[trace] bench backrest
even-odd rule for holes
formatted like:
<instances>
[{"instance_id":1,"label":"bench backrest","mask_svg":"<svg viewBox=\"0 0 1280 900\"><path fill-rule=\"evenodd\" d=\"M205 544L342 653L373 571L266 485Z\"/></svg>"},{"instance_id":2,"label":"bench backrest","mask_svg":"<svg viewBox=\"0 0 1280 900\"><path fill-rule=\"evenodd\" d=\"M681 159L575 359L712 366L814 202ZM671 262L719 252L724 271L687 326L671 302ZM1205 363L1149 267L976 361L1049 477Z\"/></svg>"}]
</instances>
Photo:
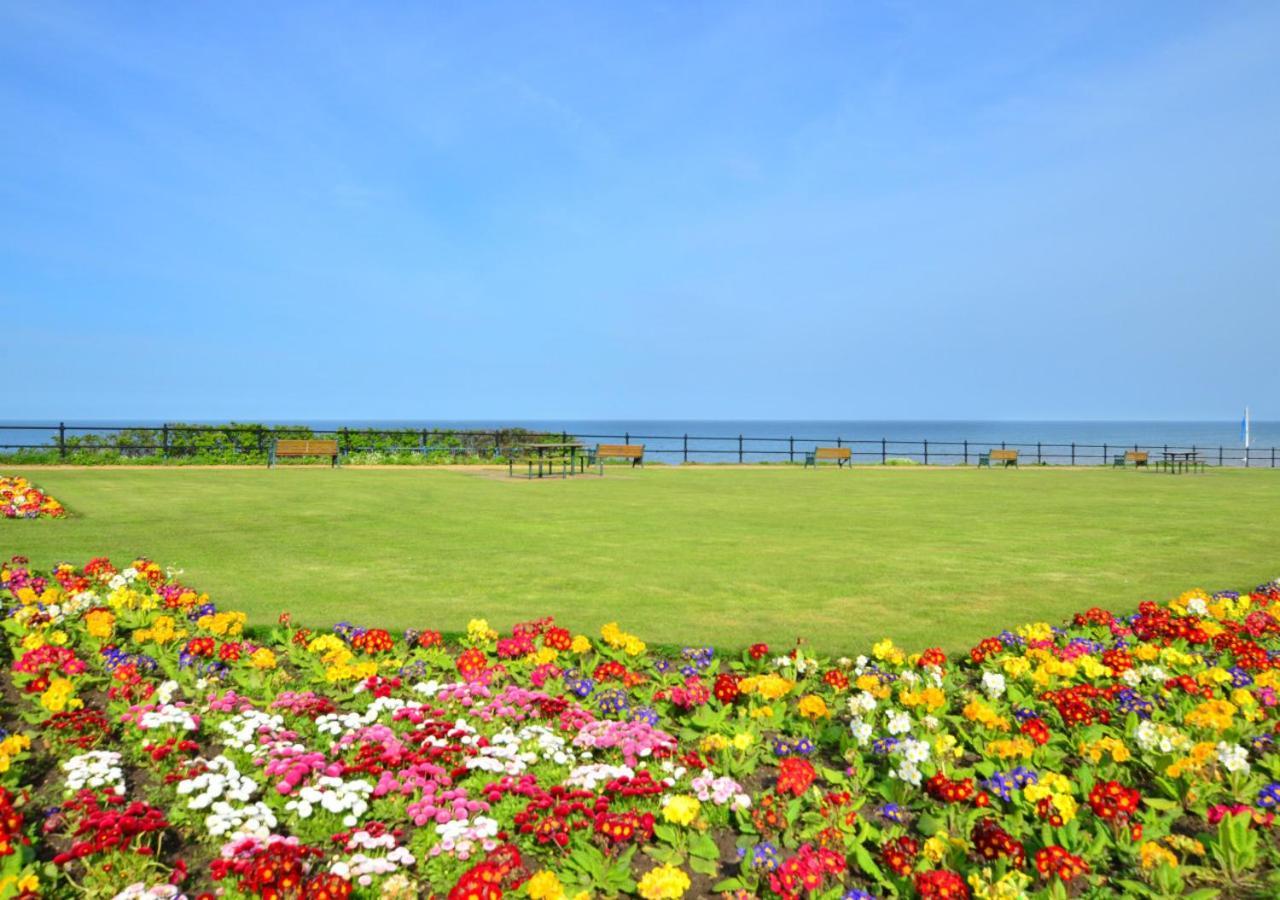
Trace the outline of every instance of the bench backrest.
<instances>
[{"instance_id":1,"label":"bench backrest","mask_svg":"<svg viewBox=\"0 0 1280 900\"><path fill-rule=\"evenodd\" d=\"M275 442L275 455L287 457L296 456L326 456L333 457L338 455L338 442L334 440L294 439L282 439Z\"/></svg>"},{"instance_id":2,"label":"bench backrest","mask_svg":"<svg viewBox=\"0 0 1280 900\"><path fill-rule=\"evenodd\" d=\"M600 458L642 459L644 452L644 445L628 444L597 444L596 455Z\"/></svg>"},{"instance_id":3,"label":"bench backrest","mask_svg":"<svg viewBox=\"0 0 1280 900\"><path fill-rule=\"evenodd\" d=\"M845 447L817 447L815 450L815 459L821 460L825 459L830 460L851 460L851 448Z\"/></svg>"},{"instance_id":4,"label":"bench backrest","mask_svg":"<svg viewBox=\"0 0 1280 900\"><path fill-rule=\"evenodd\" d=\"M1019 451L1015 449L992 449L988 457L993 460L1018 460Z\"/></svg>"},{"instance_id":5,"label":"bench backrest","mask_svg":"<svg viewBox=\"0 0 1280 900\"><path fill-rule=\"evenodd\" d=\"M1149 458L1148 452L1144 451L1127 451L1125 454L1125 462L1148 462Z\"/></svg>"}]
</instances>

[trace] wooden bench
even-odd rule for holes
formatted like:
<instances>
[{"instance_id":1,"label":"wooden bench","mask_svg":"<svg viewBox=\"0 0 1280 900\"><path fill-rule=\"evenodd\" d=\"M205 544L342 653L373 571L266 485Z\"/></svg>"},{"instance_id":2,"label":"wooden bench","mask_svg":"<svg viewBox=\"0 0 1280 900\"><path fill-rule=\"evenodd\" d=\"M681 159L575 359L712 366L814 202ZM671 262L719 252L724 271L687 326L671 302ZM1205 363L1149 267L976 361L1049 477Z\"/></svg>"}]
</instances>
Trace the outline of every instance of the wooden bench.
<instances>
[{"instance_id":1,"label":"wooden bench","mask_svg":"<svg viewBox=\"0 0 1280 900\"><path fill-rule=\"evenodd\" d=\"M812 451L806 452L804 467L807 468L811 466L817 468L819 461L834 461L838 467L843 467L847 464L852 467L851 447L817 447Z\"/></svg>"},{"instance_id":2,"label":"wooden bench","mask_svg":"<svg viewBox=\"0 0 1280 900\"><path fill-rule=\"evenodd\" d=\"M1122 455L1115 456L1113 462L1113 467L1123 468L1127 463L1133 463L1135 468L1144 467L1148 467L1149 461L1149 453L1145 451L1128 451Z\"/></svg>"},{"instance_id":3,"label":"wooden bench","mask_svg":"<svg viewBox=\"0 0 1280 900\"><path fill-rule=\"evenodd\" d=\"M278 439L273 441L270 451L268 462L269 468L274 466L278 458L288 457L325 456L331 458L331 467L339 466L338 440L294 439Z\"/></svg>"},{"instance_id":4,"label":"wooden bench","mask_svg":"<svg viewBox=\"0 0 1280 900\"><path fill-rule=\"evenodd\" d=\"M602 468L604 459L623 459L630 460L633 468L637 466L643 467L644 451L645 444L598 444L594 450L589 455L589 464L600 463Z\"/></svg>"},{"instance_id":5,"label":"wooden bench","mask_svg":"<svg viewBox=\"0 0 1280 900\"><path fill-rule=\"evenodd\" d=\"M991 468L993 461L1002 463L1004 467L1018 467L1019 450L997 449L992 448L987 454L979 454L978 467L986 467Z\"/></svg>"}]
</instances>

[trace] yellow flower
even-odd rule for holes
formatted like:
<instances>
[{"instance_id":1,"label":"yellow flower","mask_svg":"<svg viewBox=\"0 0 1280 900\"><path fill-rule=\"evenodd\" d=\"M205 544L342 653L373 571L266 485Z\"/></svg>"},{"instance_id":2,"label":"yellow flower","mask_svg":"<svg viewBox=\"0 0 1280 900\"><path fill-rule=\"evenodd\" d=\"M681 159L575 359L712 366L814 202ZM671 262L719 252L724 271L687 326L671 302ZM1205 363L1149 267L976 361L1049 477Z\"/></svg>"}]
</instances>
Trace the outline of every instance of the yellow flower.
<instances>
[{"instance_id":1,"label":"yellow flower","mask_svg":"<svg viewBox=\"0 0 1280 900\"><path fill-rule=\"evenodd\" d=\"M739 751L746 751L754 742L754 736L749 732L742 732L735 735L732 740L732 744L735 749Z\"/></svg>"},{"instance_id":2,"label":"yellow flower","mask_svg":"<svg viewBox=\"0 0 1280 900\"><path fill-rule=\"evenodd\" d=\"M662 813L665 820L672 823L686 826L692 823L697 817L701 809L701 803L694 797L687 795L674 795L664 803Z\"/></svg>"},{"instance_id":3,"label":"yellow flower","mask_svg":"<svg viewBox=\"0 0 1280 900\"><path fill-rule=\"evenodd\" d=\"M1176 856L1169 850L1154 841L1147 841L1140 846L1140 855L1141 865L1144 870L1152 870L1163 863L1175 868L1178 864Z\"/></svg>"},{"instance_id":4,"label":"yellow flower","mask_svg":"<svg viewBox=\"0 0 1280 900\"><path fill-rule=\"evenodd\" d=\"M981 873L973 872L968 876L967 882L973 890L972 894L973 900L1024 900L1033 881L1029 875L1016 871L1008 872L997 880L993 880L993 874L991 868L984 868Z\"/></svg>"},{"instance_id":5,"label":"yellow flower","mask_svg":"<svg viewBox=\"0 0 1280 900\"><path fill-rule=\"evenodd\" d=\"M563 887L556 874L549 870L542 870L529 879L525 886L529 897L533 900L562 900L565 896Z\"/></svg>"},{"instance_id":6,"label":"yellow flower","mask_svg":"<svg viewBox=\"0 0 1280 900\"><path fill-rule=\"evenodd\" d=\"M34 873L21 876L13 875L7 875L0 878L0 897L9 897L26 892L38 894L39 886L39 879Z\"/></svg>"},{"instance_id":7,"label":"yellow flower","mask_svg":"<svg viewBox=\"0 0 1280 900\"><path fill-rule=\"evenodd\" d=\"M30 747L30 739L24 734L15 734L0 740L0 773L6 772L10 769L13 759ZM1 897L4 892L0 892Z\"/></svg>"},{"instance_id":8,"label":"yellow flower","mask_svg":"<svg viewBox=\"0 0 1280 900\"><path fill-rule=\"evenodd\" d=\"M989 742L986 746L986 752L990 755L1003 759L1018 758L1029 759L1034 751L1034 746L1030 740L1020 737L1009 739L1000 739Z\"/></svg>"},{"instance_id":9,"label":"yellow flower","mask_svg":"<svg viewBox=\"0 0 1280 900\"><path fill-rule=\"evenodd\" d=\"M795 683L775 673L769 673L761 676L753 676L743 679L739 684L739 688L742 693L757 693L767 700L776 700L786 695L795 687Z\"/></svg>"},{"instance_id":10,"label":"yellow flower","mask_svg":"<svg viewBox=\"0 0 1280 900\"><path fill-rule=\"evenodd\" d=\"M964 755L964 749L959 747L957 739L952 734L944 734L938 736L934 741L934 752L936 757L945 758L948 754L958 759Z\"/></svg>"},{"instance_id":11,"label":"yellow flower","mask_svg":"<svg viewBox=\"0 0 1280 900\"><path fill-rule=\"evenodd\" d=\"M1017 633L1021 636L1030 640L1046 640L1052 637L1052 626L1045 622L1038 622L1024 625L1017 629Z\"/></svg>"},{"instance_id":12,"label":"yellow flower","mask_svg":"<svg viewBox=\"0 0 1280 900\"><path fill-rule=\"evenodd\" d=\"M83 705L82 701L74 698L75 685L66 678L57 677L52 679L48 688L41 696L41 705L51 712L59 712L65 709L78 709Z\"/></svg>"},{"instance_id":13,"label":"yellow flower","mask_svg":"<svg viewBox=\"0 0 1280 900\"><path fill-rule=\"evenodd\" d=\"M571 651L575 653L585 653L591 650L592 646L589 638L584 635L576 635L571 642Z\"/></svg>"},{"instance_id":14,"label":"yellow flower","mask_svg":"<svg viewBox=\"0 0 1280 900\"><path fill-rule=\"evenodd\" d=\"M752 708L748 714L753 718L772 718L774 714L772 707L768 706L763 707Z\"/></svg>"},{"instance_id":15,"label":"yellow flower","mask_svg":"<svg viewBox=\"0 0 1280 900\"><path fill-rule=\"evenodd\" d=\"M95 609L85 615L84 619L87 630L91 636L101 639L108 639L112 636L115 624L115 615L107 609Z\"/></svg>"},{"instance_id":16,"label":"yellow flower","mask_svg":"<svg viewBox=\"0 0 1280 900\"><path fill-rule=\"evenodd\" d=\"M816 720L820 718L829 718L831 714L823 698L815 694L810 694L803 697L798 701L797 708L800 715L811 720Z\"/></svg>"},{"instance_id":17,"label":"yellow flower","mask_svg":"<svg viewBox=\"0 0 1280 900\"><path fill-rule=\"evenodd\" d=\"M1205 701L1189 712L1184 720L1188 725L1222 731L1230 727L1237 708L1234 704L1224 700L1211 699Z\"/></svg>"},{"instance_id":18,"label":"yellow flower","mask_svg":"<svg viewBox=\"0 0 1280 900\"><path fill-rule=\"evenodd\" d=\"M496 630L492 629L485 618L476 618L469 621L467 625L467 637L470 642L481 645L495 642L498 636Z\"/></svg>"},{"instance_id":19,"label":"yellow flower","mask_svg":"<svg viewBox=\"0 0 1280 900\"><path fill-rule=\"evenodd\" d=\"M529 660L535 665L544 665L555 661L558 657L559 653L555 648L544 646L529 656Z\"/></svg>"},{"instance_id":20,"label":"yellow flower","mask_svg":"<svg viewBox=\"0 0 1280 900\"><path fill-rule=\"evenodd\" d=\"M1031 668L1031 662L1023 656L1008 656L1002 662L1002 667L1007 675L1013 678L1017 678L1027 673Z\"/></svg>"},{"instance_id":21,"label":"yellow flower","mask_svg":"<svg viewBox=\"0 0 1280 900\"><path fill-rule=\"evenodd\" d=\"M263 647L255 651L250 657L250 662L255 668L263 670L274 669L277 665L277 660L273 651L268 648Z\"/></svg>"},{"instance_id":22,"label":"yellow flower","mask_svg":"<svg viewBox=\"0 0 1280 900\"><path fill-rule=\"evenodd\" d=\"M648 871L640 880L637 886L638 893L646 900L679 900L691 885L690 879L684 871L672 865L662 865Z\"/></svg>"},{"instance_id":23,"label":"yellow flower","mask_svg":"<svg viewBox=\"0 0 1280 900\"><path fill-rule=\"evenodd\" d=\"M625 653L629 656L637 656L641 655L646 651L647 647L644 641L633 635L628 635L625 640L623 648Z\"/></svg>"},{"instance_id":24,"label":"yellow flower","mask_svg":"<svg viewBox=\"0 0 1280 900\"><path fill-rule=\"evenodd\" d=\"M873 654L877 659L897 665L901 664L906 660L906 655L894 645L892 639L886 638L873 646Z\"/></svg>"},{"instance_id":25,"label":"yellow flower","mask_svg":"<svg viewBox=\"0 0 1280 900\"><path fill-rule=\"evenodd\" d=\"M705 753L717 751L729 746L729 739L723 735L717 734L708 734L700 741L700 749Z\"/></svg>"},{"instance_id":26,"label":"yellow flower","mask_svg":"<svg viewBox=\"0 0 1280 900\"><path fill-rule=\"evenodd\" d=\"M246 614L238 611L228 611L200 617L196 622L199 627L219 636L227 635L235 636L241 633L247 620Z\"/></svg>"},{"instance_id":27,"label":"yellow flower","mask_svg":"<svg viewBox=\"0 0 1280 900\"><path fill-rule=\"evenodd\" d=\"M1124 741L1111 737L1104 737L1092 743L1081 743L1079 748L1082 756L1097 764L1109 753L1115 763L1122 763L1128 761L1131 757L1130 751Z\"/></svg>"},{"instance_id":28,"label":"yellow flower","mask_svg":"<svg viewBox=\"0 0 1280 900\"><path fill-rule=\"evenodd\" d=\"M963 709L963 714L967 719L978 722L986 727L1000 731L1008 731L1010 727L1008 720L1000 716L991 708L976 698L969 701Z\"/></svg>"}]
</instances>

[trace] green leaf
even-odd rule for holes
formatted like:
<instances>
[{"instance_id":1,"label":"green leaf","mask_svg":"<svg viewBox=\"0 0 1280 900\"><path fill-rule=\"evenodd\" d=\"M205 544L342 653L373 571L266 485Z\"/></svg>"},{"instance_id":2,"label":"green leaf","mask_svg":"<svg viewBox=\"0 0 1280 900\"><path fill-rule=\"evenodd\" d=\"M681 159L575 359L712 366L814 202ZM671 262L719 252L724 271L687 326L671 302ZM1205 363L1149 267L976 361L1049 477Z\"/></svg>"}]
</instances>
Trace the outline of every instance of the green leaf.
<instances>
[{"instance_id":1,"label":"green leaf","mask_svg":"<svg viewBox=\"0 0 1280 900\"><path fill-rule=\"evenodd\" d=\"M691 857L689 861L690 868L697 872L710 876L716 875L719 868L718 863L714 860L696 857Z\"/></svg>"}]
</instances>

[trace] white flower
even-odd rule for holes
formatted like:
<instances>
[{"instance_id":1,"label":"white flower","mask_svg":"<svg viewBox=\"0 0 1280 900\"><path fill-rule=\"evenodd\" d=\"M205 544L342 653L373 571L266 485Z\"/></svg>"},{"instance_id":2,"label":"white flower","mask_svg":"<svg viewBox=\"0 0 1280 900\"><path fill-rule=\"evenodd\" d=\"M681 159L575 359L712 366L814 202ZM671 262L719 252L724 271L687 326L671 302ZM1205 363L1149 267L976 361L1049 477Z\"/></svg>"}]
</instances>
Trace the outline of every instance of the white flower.
<instances>
[{"instance_id":1,"label":"white flower","mask_svg":"<svg viewBox=\"0 0 1280 900\"><path fill-rule=\"evenodd\" d=\"M914 764L922 763L929 759L931 751L929 742L907 738L902 741L898 749L904 761Z\"/></svg>"},{"instance_id":2,"label":"white flower","mask_svg":"<svg viewBox=\"0 0 1280 900\"><path fill-rule=\"evenodd\" d=\"M909 760L904 759L895 770L890 771L890 776L896 778L914 786L919 786L922 780L922 774L917 765Z\"/></svg>"},{"instance_id":3,"label":"white flower","mask_svg":"<svg viewBox=\"0 0 1280 900\"><path fill-rule=\"evenodd\" d=\"M620 777L634 777L635 771L630 767L623 765L613 765L598 763L594 763L575 767L563 781L566 785L594 791L600 786Z\"/></svg>"},{"instance_id":4,"label":"white flower","mask_svg":"<svg viewBox=\"0 0 1280 900\"><path fill-rule=\"evenodd\" d=\"M1217 745L1217 756L1223 767L1230 772L1249 772L1251 768L1248 758L1247 750L1241 746L1220 741Z\"/></svg>"},{"instance_id":5,"label":"white flower","mask_svg":"<svg viewBox=\"0 0 1280 900\"><path fill-rule=\"evenodd\" d=\"M1000 697L1005 693L1006 687L1005 679L1002 674L994 672L985 672L982 679L982 683L983 689L989 699L996 699Z\"/></svg>"},{"instance_id":6,"label":"white flower","mask_svg":"<svg viewBox=\"0 0 1280 900\"><path fill-rule=\"evenodd\" d=\"M109 788L122 796L125 792L125 782L120 753L113 751L91 751L69 758L61 767L67 772L66 785L69 792L76 792L83 789L95 790L101 788Z\"/></svg>"},{"instance_id":7,"label":"white flower","mask_svg":"<svg viewBox=\"0 0 1280 900\"><path fill-rule=\"evenodd\" d=\"M893 735L898 735L906 733L911 729L911 721L910 717L906 712L900 711L888 710L888 716L887 731Z\"/></svg>"},{"instance_id":8,"label":"white flower","mask_svg":"<svg viewBox=\"0 0 1280 900\"><path fill-rule=\"evenodd\" d=\"M1202 598L1197 597L1190 600L1187 605L1188 612L1198 616L1204 616L1208 615L1208 609L1206 603Z\"/></svg>"},{"instance_id":9,"label":"white flower","mask_svg":"<svg viewBox=\"0 0 1280 900\"><path fill-rule=\"evenodd\" d=\"M871 724L858 717L851 719L850 725L851 733L860 745L865 746L871 739L873 732L873 728Z\"/></svg>"},{"instance_id":10,"label":"white flower","mask_svg":"<svg viewBox=\"0 0 1280 900\"><path fill-rule=\"evenodd\" d=\"M196 731L199 727L198 723L191 713L185 708L164 702L155 709L140 714L137 725L139 729L144 731L157 729L170 728L186 731ZM177 682L166 682L175 686Z\"/></svg>"}]
</instances>

